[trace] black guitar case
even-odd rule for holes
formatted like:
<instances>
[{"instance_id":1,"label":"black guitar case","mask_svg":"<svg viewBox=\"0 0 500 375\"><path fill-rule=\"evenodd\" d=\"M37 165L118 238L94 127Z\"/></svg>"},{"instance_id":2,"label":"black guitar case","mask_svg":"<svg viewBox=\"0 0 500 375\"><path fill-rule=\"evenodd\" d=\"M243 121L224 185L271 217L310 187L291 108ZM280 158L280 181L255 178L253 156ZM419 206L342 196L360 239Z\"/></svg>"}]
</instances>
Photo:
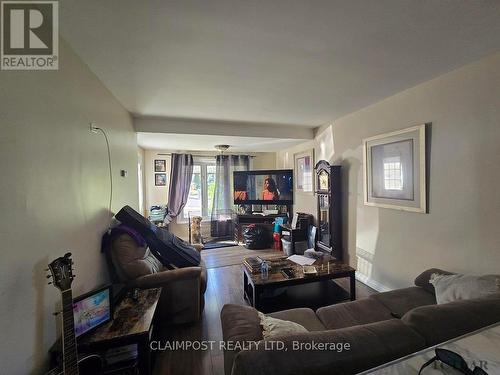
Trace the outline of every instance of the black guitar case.
<instances>
[{"instance_id":1,"label":"black guitar case","mask_svg":"<svg viewBox=\"0 0 500 375\"><path fill-rule=\"evenodd\" d=\"M181 239L164 229L159 228L141 215L129 206L124 206L115 216L121 223L132 228L142 235L144 239L155 256L161 261L164 266L169 267L172 265L179 268L194 266L199 266L201 259L200 253L197 250Z\"/></svg>"}]
</instances>

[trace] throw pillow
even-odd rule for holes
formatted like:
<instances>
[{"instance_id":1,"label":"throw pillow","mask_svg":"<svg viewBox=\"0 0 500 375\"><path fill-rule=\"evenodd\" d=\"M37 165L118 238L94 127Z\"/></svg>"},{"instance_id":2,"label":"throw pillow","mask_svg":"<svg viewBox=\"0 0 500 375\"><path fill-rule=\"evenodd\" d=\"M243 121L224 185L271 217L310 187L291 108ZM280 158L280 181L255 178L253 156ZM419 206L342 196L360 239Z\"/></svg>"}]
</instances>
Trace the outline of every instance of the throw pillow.
<instances>
[{"instance_id":1,"label":"throw pillow","mask_svg":"<svg viewBox=\"0 0 500 375\"><path fill-rule=\"evenodd\" d=\"M500 292L500 275L489 275L479 276L455 274L453 275L444 275L435 273L431 275L429 282L434 286L437 304L442 304L458 300L462 300L483 297Z\"/></svg>"},{"instance_id":2,"label":"throw pillow","mask_svg":"<svg viewBox=\"0 0 500 375\"><path fill-rule=\"evenodd\" d=\"M308 330L300 324L290 321L278 319L267 316L260 312L258 313L260 320L260 325L262 326L263 330L262 334L264 339L268 339L280 335L287 334L304 332L308 332Z\"/></svg>"},{"instance_id":3,"label":"throw pillow","mask_svg":"<svg viewBox=\"0 0 500 375\"><path fill-rule=\"evenodd\" d=\"M433 294L435 296L435 292L434 287L429 281L432 274L449 275L455 274L444 270L443 270L436 268L433 268L426 270L416 277L415 281L415 285L422 288L428 292Z\"/></svg>"}]
</instances>

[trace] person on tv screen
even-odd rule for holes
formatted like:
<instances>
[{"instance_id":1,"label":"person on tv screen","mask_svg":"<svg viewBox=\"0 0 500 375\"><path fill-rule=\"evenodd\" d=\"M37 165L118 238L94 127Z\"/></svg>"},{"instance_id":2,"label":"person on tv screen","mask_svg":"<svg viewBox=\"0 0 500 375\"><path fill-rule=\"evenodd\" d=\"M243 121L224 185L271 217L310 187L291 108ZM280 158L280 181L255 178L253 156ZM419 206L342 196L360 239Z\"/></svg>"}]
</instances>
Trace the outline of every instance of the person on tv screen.
<instances>
[{"instance_id":1,"label":"person on tv screen","mask_svg":"<svg viewBox=\"0 0 500 375\"><path fill-rule=\"evenodd\" d=\"M237 201L244 201L248 200L247 183L247 176L245 176L237 175L236 177L235 175L234 186L234 200Z\"/></svg>"},{"instance_id":2,"label":"person on tv screen","mask_svg":"<svg viewBox=\"0 0 500 375\"><path fill-rule=\"evenodd\" d=\"M278 200L279 198L279 193L277 188L276 183L273 178L269 177L267 177L264 181L264 188L262 194L262 199L265 200Z\"/></svg>"},{"instance_id":3,"label":"person on tv screen","mask_svg":"<svg viewBox=\"0 0 500 375\"><path fill-rule=\"evenodd\" d=\"M248 193L245 191L235 191L234 194L234 200L237 201L244 201L248 200Z\"/></svg>"}]
</instances>

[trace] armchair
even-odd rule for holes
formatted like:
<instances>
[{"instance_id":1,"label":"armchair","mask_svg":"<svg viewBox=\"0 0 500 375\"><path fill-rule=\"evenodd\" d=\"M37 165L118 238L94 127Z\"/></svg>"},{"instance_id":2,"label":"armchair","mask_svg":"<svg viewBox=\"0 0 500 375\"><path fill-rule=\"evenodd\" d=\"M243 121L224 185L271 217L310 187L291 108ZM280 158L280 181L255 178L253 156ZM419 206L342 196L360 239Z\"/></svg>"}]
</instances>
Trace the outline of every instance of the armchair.
<instances>
[{"instance_id":1,"label":"armchair","mask_svg":"<svg viewBox=\"0 0 500 375\"><path fill-rule=\"evenodd\" d=\"M146 245L140 247L130 235L121 233L116 235L112 235L106 253L111 276L114 282L122 283L131 288L139 288L144 289L161 287L162 291L158 308L163 323L170 324L179 324L199 321L204 305L204 293L206 289L206 269L202 261L199 266L171 269L167 269L155 258Z\"/></svg>"}]
</instances>

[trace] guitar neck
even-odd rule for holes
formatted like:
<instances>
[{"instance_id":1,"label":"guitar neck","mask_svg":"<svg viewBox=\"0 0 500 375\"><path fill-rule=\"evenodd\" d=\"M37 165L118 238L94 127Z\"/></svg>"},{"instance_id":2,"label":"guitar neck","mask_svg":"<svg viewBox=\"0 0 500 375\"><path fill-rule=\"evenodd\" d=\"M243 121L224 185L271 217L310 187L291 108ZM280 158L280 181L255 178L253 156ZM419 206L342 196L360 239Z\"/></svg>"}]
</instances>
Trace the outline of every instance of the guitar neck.
<instances>
[{"instance_id":1,"label":"guitar neck","mask_svg":"<svg viewBox=\"0 0 500 375\"><path fill-rule=\"evenodd\" d=\"M64 375L78 375L78 363L76 339L75 335L74 326L73 301L71 289L69 289L62 292L63 322L63 336L62 334L63 342L63 370Z\"/></svg>"}]
</instances>

